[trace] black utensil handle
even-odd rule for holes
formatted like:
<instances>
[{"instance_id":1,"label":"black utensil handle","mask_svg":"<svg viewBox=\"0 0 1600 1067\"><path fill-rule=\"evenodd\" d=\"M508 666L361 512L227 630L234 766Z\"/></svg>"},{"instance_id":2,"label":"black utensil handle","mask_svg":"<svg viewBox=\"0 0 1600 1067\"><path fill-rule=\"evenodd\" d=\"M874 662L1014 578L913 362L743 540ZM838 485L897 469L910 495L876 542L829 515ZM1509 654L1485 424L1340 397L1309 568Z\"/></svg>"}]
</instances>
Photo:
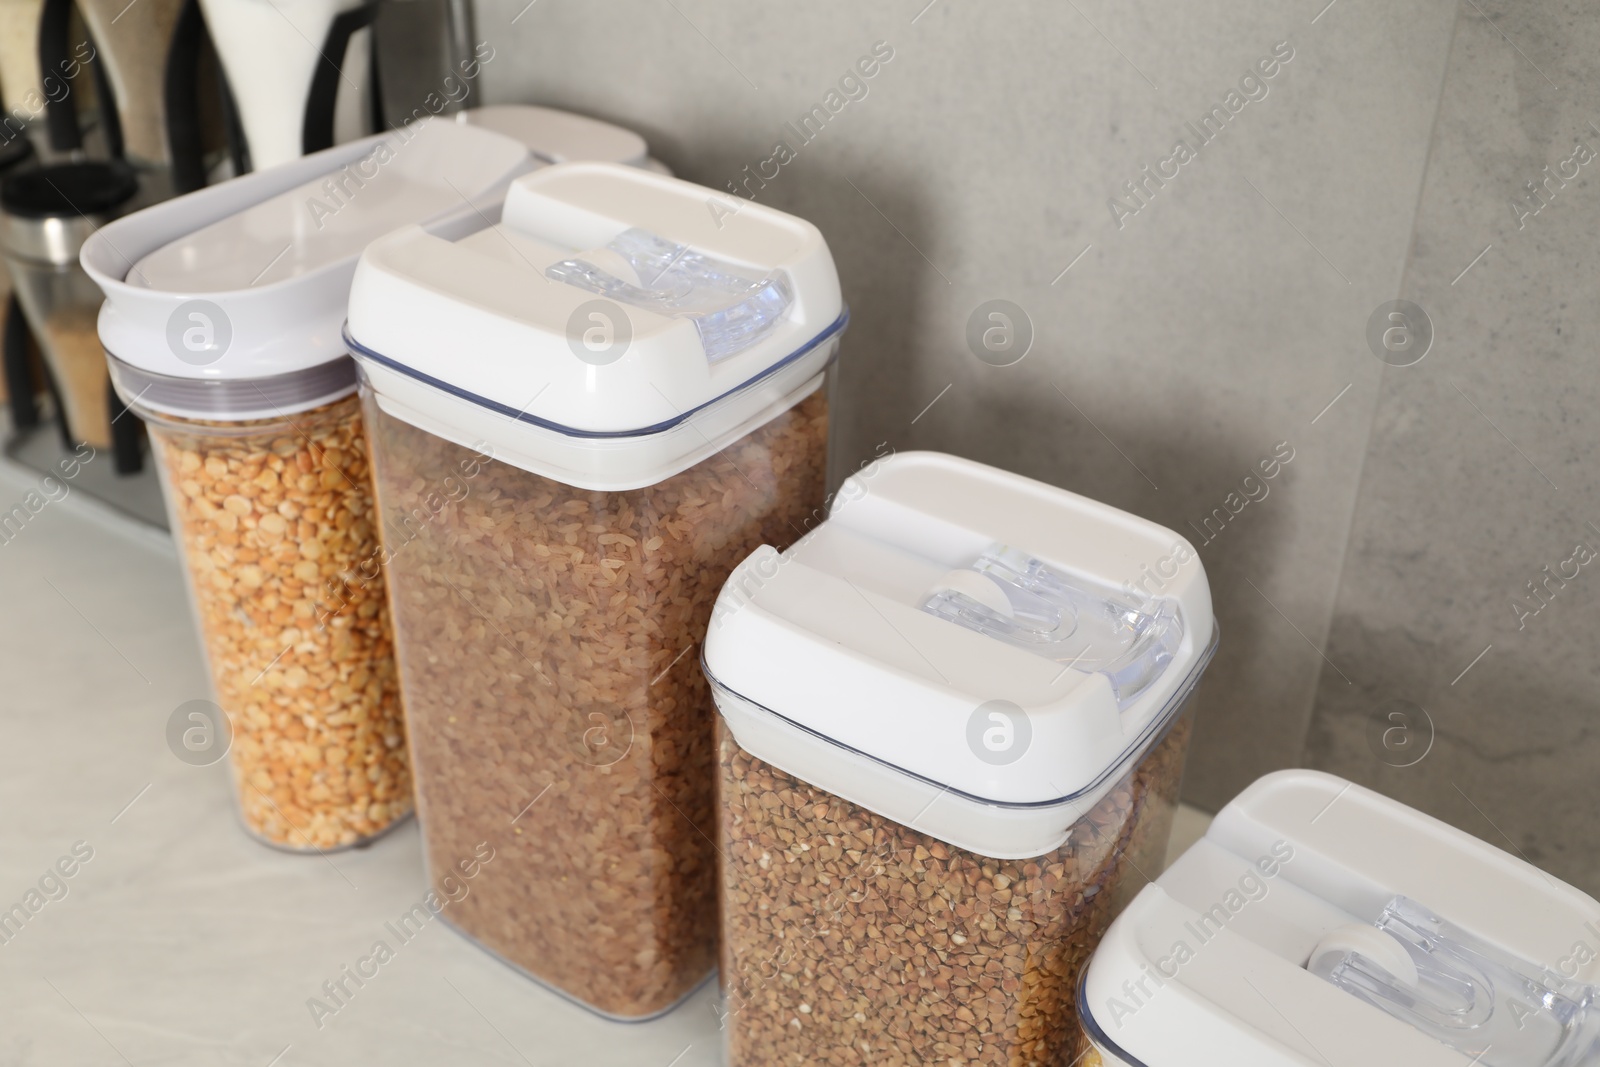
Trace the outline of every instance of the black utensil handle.
<instances>
[{"instance_id":1,"label":"black utensil handle","mask_svg":"<svg viewBox=\"0 0 1600 1067\"><path fill-rule=\"evenodd\" d=\"M4 379L8 397L13 430L25 431L35 429L40 421L40 413L36 398L37 385L30 360L29 328L17 296L12 294L6 304L3 340Z\"/></svg>"},{"instance_id":2,"label":"black utensil handle","mask_svg":"<svg viewBox=\"0 0 1600 1067\"><path fill-rule=\"evenodd\" d=\"M60 76L68 64L71 51L69 39L73 0L45 0L40 16L38 40L38 56L43 90L48 102L46 106L46 122L51 148L60 153L82 148L82 132L79 126L74 87Z\"/></svg>"},{"instance_id":3,"label":"black utensil handle","mask_svg":"<svg viewBox=\"0 0 1600 1067\"><path fill-rule=\"evenodd\" d=\"M182 194L202 188L206 183L206 175L199 95L201 54L207 31L198 0L186 0L175 23L167 54L163 85L164 107L167 118L167 138L175 193Z\"/></svg>"},{"instance_id":4,"label":"black utensil handle","mask_svg":"<svg viewBox=\"0 0 1600 1067\"><path fill-rule=\"evenodd\" d=\"M125 158L125 144L120 118L120 108L109 77L107 63L98 60L92 64L94 81L99 108L99 120L104 132L108 155L112 159L119 160Z\"/></svg>"},{"instance_id":5,"label":"black utensil handle","mask_svg":"<svg viewBox=\"0 0 1600 1067\"><path fill-rule=\"evenodd\" d=\"M335 107L342 75L340 65L347 51L350 38L356 31L371 26L378 8L375 3L346 11L337 16L331 25L312 79L303 122L302 150L305 155L333 146Z\"/></svg>"},{"instance_id":6,"label":"black utensil handle","mask_svg":"<svg viewBox=\"0 0 1600 1067\"><path fill-rule=\"evenodd\" d=\"M115 473L122 475L138 473L142 469L143 459L143 437L141 421L122 401L113 388L108 385L107 392Z\"/></svg>"}]
</instances>

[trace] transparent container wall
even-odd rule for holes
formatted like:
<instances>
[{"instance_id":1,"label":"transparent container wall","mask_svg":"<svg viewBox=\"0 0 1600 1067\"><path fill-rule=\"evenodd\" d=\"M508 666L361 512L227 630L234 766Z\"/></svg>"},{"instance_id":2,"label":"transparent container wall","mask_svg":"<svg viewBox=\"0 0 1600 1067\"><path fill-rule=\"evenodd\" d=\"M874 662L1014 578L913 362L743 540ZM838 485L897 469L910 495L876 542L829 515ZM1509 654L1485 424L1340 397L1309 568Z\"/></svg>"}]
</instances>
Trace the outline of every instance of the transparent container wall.
<instances>
[{"instance_id":1,"label":"transparent container wall","mask_svg":"<svg viewBox=\"0 0 1600 1067\"><path fill-rule=\"evenodd\" d=\"M618 493L577 489L449 443L367 405L419 801L430 876L451 924L527 974L608 1016L635 1020L665 1011L707 977L716 964L713 705L697 656L716 596L735 565L762 543L788 546L823 502L828 402L823 390L706 461L651 487ZM481 851L495 857L473 882L461 878Z\"/></svg>"},{"instance_id":2,"label":"transparent container wall","mask_svg":"<svg viewBox=\"0 0 1600 1067\"><path fill-rule=\"evenodd\" d=\"M809 1063L877 1063L998 1065L1071 1063L1088 1046L1078 1025L1075 998L1079 973L1114 917L1163 866L1191 731L1191 711L1185 706L1165 733L1092 810L1076 823L1067 842L1047 855L1025 860L995 860L950 846L813 787L745 753L722 727L720 747L724 1026L730 1067Z\"/></svg>"},{"instance_id":3,"label":"transparent container wall","mask_svg":"<svg viewBox=\"0 0 1600 1067\"><path fill-rule=\"evenodd\" d=\"M359 400L354 395L285 420L198 424L134 408L147 419L174 534L189 581L192 601L216 693L234 731L229 758L243 821L250 833L279 848L321 851L360 844L394 826L412 810L410 775Z\"/></svg>"},{"instance_id":4,"label":"transparent container wall","mask_svg":"<svg viewBox=\"0 0 1600 1067\"><path fill-rule=\"evenodd\" d=\"M79 266L57 267L15 257L6 257L15 291L62 399L66 421L74 438L106 451L111 448L110 383L104 353L97 331L98 312L105 295Z\"/></svg>"}]
</instances>

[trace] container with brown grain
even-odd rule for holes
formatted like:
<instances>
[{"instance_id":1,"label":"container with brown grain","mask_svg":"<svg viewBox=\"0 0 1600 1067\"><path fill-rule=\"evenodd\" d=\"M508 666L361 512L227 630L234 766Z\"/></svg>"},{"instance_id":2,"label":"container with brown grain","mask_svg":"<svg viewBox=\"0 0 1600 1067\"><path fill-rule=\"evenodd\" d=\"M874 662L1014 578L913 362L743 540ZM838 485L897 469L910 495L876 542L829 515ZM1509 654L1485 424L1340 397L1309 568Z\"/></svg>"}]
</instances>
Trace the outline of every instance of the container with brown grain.
<instances>
[{"instance_id":1,"label":"container with brown grain","mask_svg":"<svg viewBox=\"0 0 1600 1067\"><path fill-rule=\"evenodd\" d=\"M739 561L761 545L796 541L824 507L829 372L845 320L831 258L814 226L752 204L722 230L699 187L622 166L567 165L545 169L514 184L500 224L457 237L399 233L368 248L354 283L348 333L360 364L426 855L436 884L481 840L497 848L496 873L445 916L462 933L542 984L610 1018L636 1021L668 1011L712 973L718 957L714 706L697 658L718 592Z\"/></svg>"},{"instance_id":2,"label":"container with brown grain","mask_svg":"<svg viewBox=\"0 0 1600 1067\"><path fill-rule=\"evenodd\" d=\"M915 453L882 458L843 483L828 521L783 552L763 547L735 571L718 602L704 657L719 710L723 1026L732 1067L883 1064L1065 1065L1085 1050L1074 1005L1078 975L1110 921L1138 889L1161 870L1192 726L1187 703L1215 644L1208 589L1194 552L1174 534L1084 498L953 457ZM1161 590L1126 591L1145 556L1167 574Z\"/></svg>"}]
</instances>

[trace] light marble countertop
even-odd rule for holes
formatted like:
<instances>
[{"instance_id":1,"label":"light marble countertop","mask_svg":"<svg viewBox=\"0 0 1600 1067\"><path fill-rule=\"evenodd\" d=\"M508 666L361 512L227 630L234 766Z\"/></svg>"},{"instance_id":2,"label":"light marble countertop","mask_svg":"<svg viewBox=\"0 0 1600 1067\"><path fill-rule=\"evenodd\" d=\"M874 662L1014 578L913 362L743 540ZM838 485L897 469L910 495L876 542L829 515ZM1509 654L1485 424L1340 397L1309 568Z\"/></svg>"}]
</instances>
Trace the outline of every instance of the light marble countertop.
<instances>
[{"instance_id":1,"label":"light marble countertop","mask_svg":"<svg viewBox=\"0 0 1600 1067\"><path fill-rule=\"evenodd\" d=\"M50 899L0 946L0 1065L154 1064L259 1067L472 1064L698 1067L722 1062L714 988L703 986L677 1012L645 1025L608 1023L538 987L436 921L398 947L385 925L411 909L426 892L419 835L414 821L360 851L303 857L273 851L248 838L237 823L224 763L197 769L177 760L165 745L166 722L177 705L208 693L174 551L166 538L75 492L46 507L0 550L0 717L6 742L0 749L0 912L20 903L44 878ZM319 1028L307 1002L382 939L395 955ZM0 511L38 487L37 474L0 462ZM1202 832L1207 818L1186 810L1173 836L1177 846ZM48 877L75 848L89 860L65 863L71 878Z\"/></svg>"}]
</instances>

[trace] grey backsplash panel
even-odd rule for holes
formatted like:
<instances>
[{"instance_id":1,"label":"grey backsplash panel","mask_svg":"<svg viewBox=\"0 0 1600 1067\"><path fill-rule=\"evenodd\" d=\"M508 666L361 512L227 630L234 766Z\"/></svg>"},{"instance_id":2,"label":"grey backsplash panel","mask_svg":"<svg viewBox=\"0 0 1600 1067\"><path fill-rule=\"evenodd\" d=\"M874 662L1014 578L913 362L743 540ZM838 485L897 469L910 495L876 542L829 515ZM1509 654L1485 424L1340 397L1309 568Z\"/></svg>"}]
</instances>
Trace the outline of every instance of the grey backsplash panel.
<instances>
[{"instance_id":1,"label":"grey backsplash panel","mask_svg":"<svg viewBox=\"0 0 1600 1067\"><path fill-rule=\"evenodd\" d=\"M1600 31L1591 8L1578 3L1484 4L1464 7L1451 59L1403 294L1427 310L1436 328L1435 348L1419 365L1386 370L1330 636L1328 656L1357 682L1349 688L1322 674L1308 762L1373 786L1513 851L1590 892L1600 891L1600 827L1592 817L1600 797L1600 725L1595 714L1600 678L1600 472L1594 467L1600 415L1600 367L1597 363L1600 190L1600 149ZM1403 717L1383 746L1384 715ZM1550 167L1539 202L1530 198L1527 182L1545 182Z\"/></svg>"},{"instance_id":2,"label":"grey backsplash panel","mask_svg":"<svg viewBox=\"0 0 1600 1067\"><path fill-rule=\"evenodd\" d=\"M834 250L853 315L836 394L835 479L885 448L948 450L1102 499L1168 525L1196 542L1211 578L1223 640L1201 698L1186 798L1213 809L1265 771L1311 762L1396 794L1504 846L1490 819L1530 854L1583 883L1571 860L1595 849L1552 839L1537 814L1581 796L1580 725L1594 658L1582 656L1585 572L1544 615L1572 610L1501 659L1504 600L1582 531L1583 434L1593 437L1593 378L1577 367L1595 258L1581 246L1595 219L1575 209L1502 260L1499 245L1453 290L1450 278L1511 223L1502 186L1577 128L1529 103L1549 88L1467 3L1308 2L957 3L729 5L697 0L579 3L478 0L478 35L495 50L482 75L482 100L561 105L635 127L681 176L723 191L729 185L816 222ZM1425 305L1439 327L1435 350L1417 368L1388 368L1369 351L1365 330L1375 307L1403 295ZM1365 738L1391 696L1429 706L1443 690L1435 749L1407 771L1384 766ZM1585 102L1563 8L1545 3L1501 27L1559 83L1570 74L1569 108ZM1008 367L981 361L967 344L969 318L990 299L1019 305L1033 331L1027 357ZM1562 519L1544 483L1457 393L1452 381L1561 484ZM880 41L894 54L868 77L842 82ZM1180 137L1199 151L1157 184ZM1284 42L1294 55L1265 79L1256 66ZM1245 478L1285 449L1294 455L1271 480ZM1491 640L1497 646L1453 689L1448 682ZM1219 106L1221 133L1190 130ZM795 128L818 106L827 114L803 137ZM1537 239L1569 243L1568 257L1538 250ZM1551 337L1558 300L1571 329ZM1507 117L1475 128L1482 109ZM1467 219L1467 194L1488 205Z\"/></svg>"}]
</instances>

